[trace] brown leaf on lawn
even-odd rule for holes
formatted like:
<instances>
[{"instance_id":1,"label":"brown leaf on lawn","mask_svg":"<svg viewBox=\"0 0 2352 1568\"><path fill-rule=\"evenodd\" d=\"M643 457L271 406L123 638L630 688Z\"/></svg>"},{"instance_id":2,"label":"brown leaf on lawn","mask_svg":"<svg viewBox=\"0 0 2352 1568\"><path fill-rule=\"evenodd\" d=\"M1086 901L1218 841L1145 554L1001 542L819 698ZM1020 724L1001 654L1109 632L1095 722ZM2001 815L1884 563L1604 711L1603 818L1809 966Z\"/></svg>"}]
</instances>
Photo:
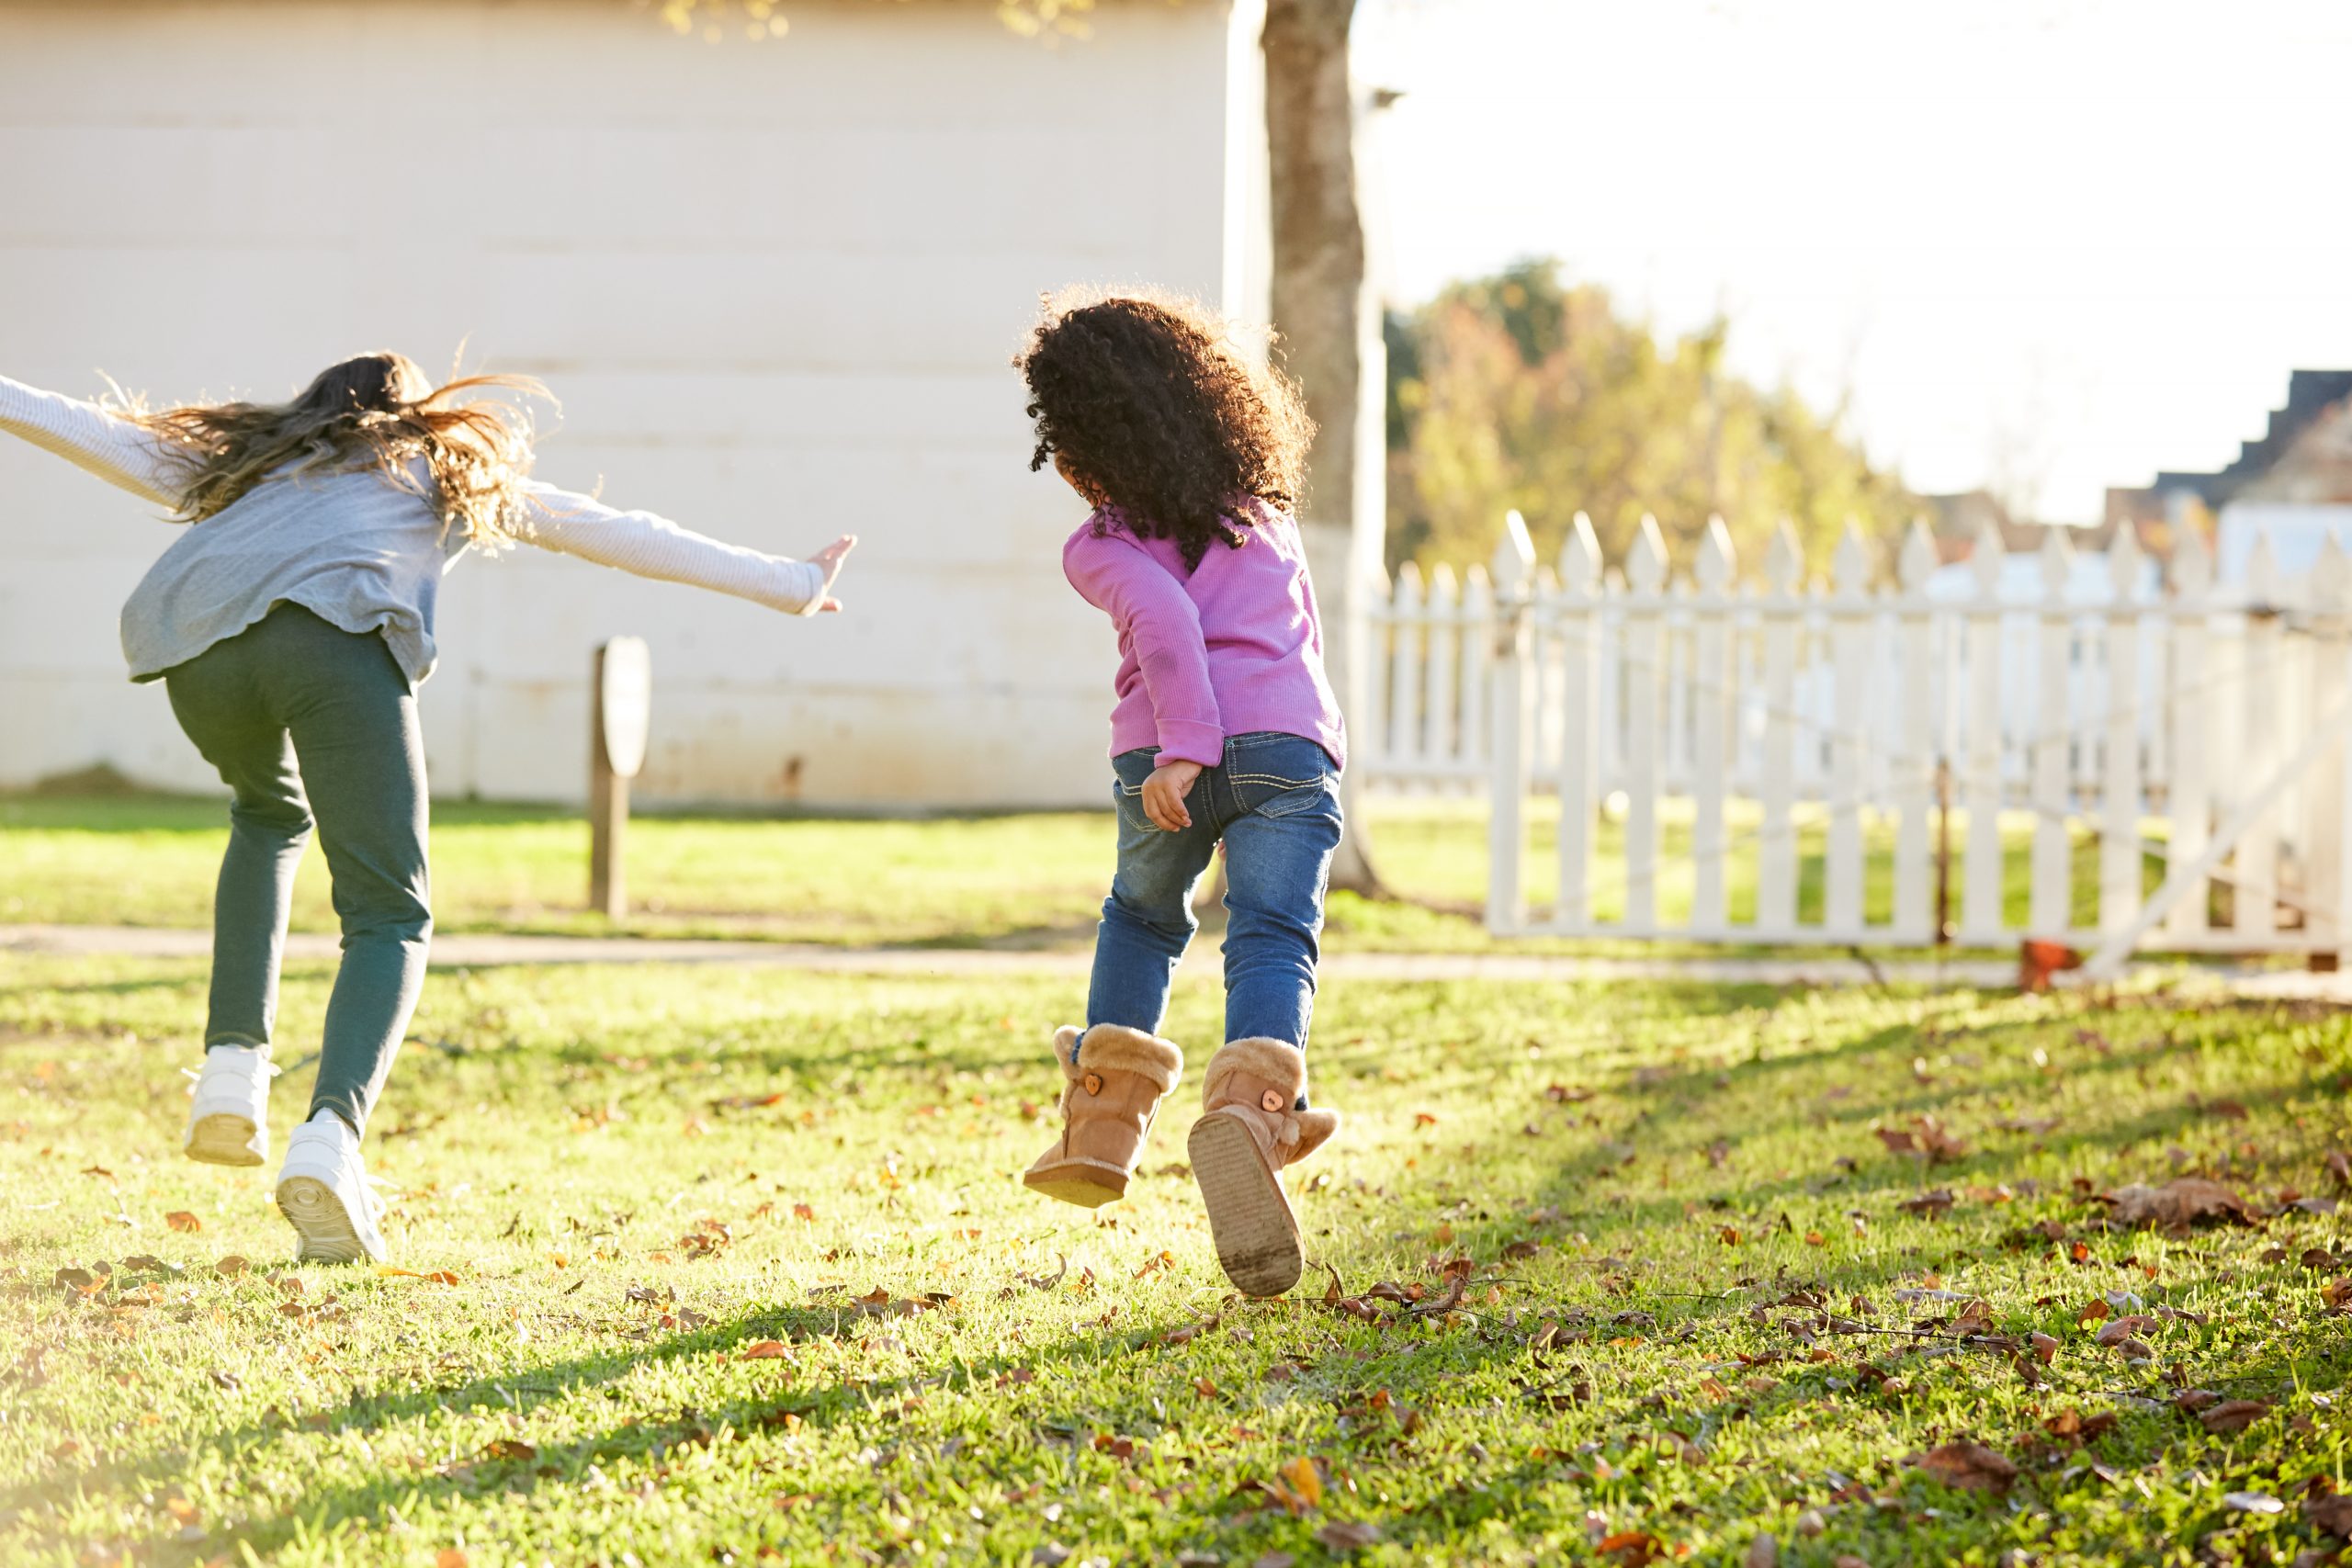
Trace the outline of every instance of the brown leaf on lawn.
<instances>
[{"instance_id":1,"label":"brown leaf on lawn","mask_svg":"<svg viewBox=\"0 0 2352 1568\"><path fill-rule=\"evenodd\" d=\"M250 1268L248 1260L241 1255L226 1255L215 1263L216 1272L224 1277L235 1277L247 1272Z\"/></svg>"},{"instance_id":2,"label":"brown leaf on lawn","mask_svg":"<svg viewBox=\"0 0 2352 1568\"><path fill-rule=\"evenodd\" d=\"M1593 1099L1596 1091L1589 1088L1554 1083L1546 1088L1544 1092L1547 1099L1558 1103L1580 1103ZM2347 1180L2352 1182L2352 1174L2347 1174Z\"/></svg>"},{"instance_id":3,"label":"brown leaf on lawn","mask_svg":"<svg viewBox=\"0 0 2352 1568\"><path fill-rule=\"evenodd\" d=\"M741 1359L746 1360L767 1359L790 1359L791 1353L789 1348L782 1342L775 1339L763 1339L747 1347L741 1353Z\"/></svg>"},{"instance_id":4,"label":"brown leaf on lawn","mask_svg":"<svg viewBox=\"0 0 2352 1568\"><path fill-rule=\"evenodd\" d=\"M1530 1239L1521 1239L1506 1245L1501 1255L1506 1260L1520 1260L1533 1257L1542 1251L1542 1243Z\"/></svg>"},{"instance_id":5,"label":"brown leaf on lawn","mask_svg":"<svg viewBox=\"0 0 2352 1568\"><path fill-rule=\"evenodd\" d=\"M1963 1439L1943 1444L1928 1451L1918 1462L1918 1467L1939 1483L1958 1489L2004 1495L2013 1485L2020 1472L2007 1457L1978 1442Z\"/></svg>"},{"instance_id":6,"label":"brown leaf on lawn","mask_svg":"<svg viewBox=\"0 0 2352 1568\"><path fill-rule=\"evenodd\" d=\"M2100 1329L2095 1337L2096 1342L2102 1346L2112 1347L2128 1341L2143 1330L2155 1326L2157 1321L2154 1317L2143 1314L2130 1314L2114 1319Z\"/></svg>"},{"instance_id":7,"label":"brown leaf on lawn","mask_svg":"<svg viewBox=\"0 0 2352 1568\"><path fill-rule=\"evenodd\" d=\"M2319 1293L2324 1305L2333 1310L2345 1308L2347 1303L2352 1303L2352 1277L2340 1277L2320 1285Z\"/></svg>"},{"instance_id":8,"label":"brown leaf on lawn","mask_svg":"<svg viewBox=\"0 0 2352 1568\"><path fill-rule=\"evenodd\" d=\"M492 1440L481 1451L481 1458L524 1461L537 1459L537 1451L534 1446L525 1441L510 1438L502 1438Z\"/></svg>"},{"instance_id":9,"label":"brown leaf on lawn","mask_svg":"<svg viewBox=\"0 0 2352 1568\"><path fill-rule=\"evenodd\" d=\"M2304 1518L2323 1532L2341 1540L2352 1540L2352 1494L2338 1494L2307 1499L2301 1507Z\"/></svg>"},{"instance_id":10,"label":"brown leaf on lawn","mask_svg":"<svg viewBox=\"0 0 2352 1568\"><path fill-rule=\"evenodd\" d=\"M1333 1521L1326 1524L1314 1532L1314 1540L1336 1552L1345 1552L1379 1542L1383 1538L1378 1526L1366 1522L1348 1522Z\"/></svg>"},{"instance_id":11,"label":"brown leaf on lawn","mask_svg":"<svg viewBox=\"0 0 2352 1568\"><path fill-rule=\"evenodd\" d=\"M2271 1408L2268 1401L2250 1399L2226 1400L2199 1415L2199 1420L2208 1431L2219 1434L2242 1432Z\"/></svg>"},{"instance_id":12,"label":"brown leaf on lawn","mask_svg":"<svg viewBox=\"0 0 2352 1568\"><path fill-rule=\"evenodd\" d=\"M1282 1468L1279 1473L1304 1505L1308 1507L1319 1506L1324 1493L1321 1475L1312 1457L1303 1455Z\"/></svg>"},{"instance_id":13,"label":"brown leaf on lawn","mask_svg":"<svg viewBox=\"0 0 2352 1568\"><path fill-rule=\"evenodd\" d=\"M1727 1247L1735 1247L1740 1245L1741 1234L1736 1227L1725 1225L1719 1228L1717 1235L1719 1243Z\"/></svg>"},{"instance_id":14,"label":"brown leaf on lawn","mask_svg":"<svg viewBox=\"0 0 2352 1568\"><path fill-rule=\"evenodd\" d=\"M2126 1226L2151 1225L2173 1231L2184 1231L2201 1220L2220 1220L2249 1224L2253 1218L2244 1200L2228 1187L2201 1178L2179 1178L2155 1188L2135 1183L2098 1196L2098 1200L2110 1205L2113 1219Z\"/></svg>"},{"instance_id":15,"label":"brown leaf on lawn","mask_svg":"<svg viewBox=\"0 0 2352 1568\"><path fill-rule=\"evenodd\" d=\"M469 1568L469 1558L462 1549L452 1547L440 1550L435 1561L436 1568Z\"/></svg>"},{"instance_id":16,"label":"brown leaf on lawn","mask_svg":"<svg viewBox=\"0 0 2352 1568\"><path fill-rule=\"evenodd\" d=\"M1752 1540L1743 1561L1746 1568L1776 1568L1779 1559L1779 1545L1775 1537L1768 1533L1760 1534Z\"/></svg>"},{"instance_id":17,"label":"brown leaf on lawn","mask_svg":"<svg viewBox=\"0 0 2352 1568\"><path fill-rule=\"evenodd\" d=\"M2030 1341L2034 1356L2044 1365L2052 1365L2060 1343L2056 1338L2037 1331L2030 1335Z\"/></svg>"},{"instance_id":18,"label":"brown leaf on lawn","mask_svg":"<svg viewBox=\"0 0 2352 1568\"><path fill-rule=\"evenodd\" d=\"M1903 1201L1897 1206L1904 1212L1931 1218L1939 1217L1953 1207L1955 1200L1951 1191L1946 1189L1938 1189Z\"/></svg>"},{"instance_id":19,"label":"brown leaf on lawn","mask_svg":"<svg viewBox=\"0 0 2352 1568\"><path fill-rule=\"evenodd\" d=\"M171 1212L165 1215L165 1223L172 1231L186 1234L199 1233L203 1227L201 1220L194 1213L183 1210Z\"/></svg>"},{"instance_id":20,"label":"brown leaf on lawn","mask_svg":"<svg viewBox=\"0 0 2352 1568\"><path fill-rule=\"evenodd\" d=\"M1892 1153L1917 1152L1919 1146L1913 1134L1907 1130L1882 1128L1873 1130L1887 1150Z\"/></svg>"},{"instance_id":21,"label":"brown leaf on lawn","mask_svg":"<svg viewBox=\"0 0 2352 1568\"><path fill-rule=\"evenodd\" d=\"M1170 1329L1161 1336L1161 1343L1171 1346L1180 1346L1187 1343L1203 1333L1217 1325L1222 1318L1214 1315L1205 1319Z\"/></svg>"},{"instance_id":22,"label":"brown leaf on lawn","mask_svg":"<svg viewBox=\"0 0 2352 1568\"><path fill-rule=\"evenodd\" d=\"M1427 1127L1436 1125L1439 1120L1435 1113L1425 1111L1419 1111L1414 1113L1414 1122L1417 1127Z\"/></svg>"},{"instance_id":23,"label":"brown leaf on lawn","mask_svg":"<svg viewBox=\"0 0 2352 1568\"><path fill-rule=\"evenodd\" d=\"M1625 1530L1604 1536L1596 1545L1595 1550L1603 1555L1615 1557L1625 1568L1636 1568L1657 1561L1666 1552L1664 1543L1655 1535L1645 1531Z\"/></svg>"}]
</instances>

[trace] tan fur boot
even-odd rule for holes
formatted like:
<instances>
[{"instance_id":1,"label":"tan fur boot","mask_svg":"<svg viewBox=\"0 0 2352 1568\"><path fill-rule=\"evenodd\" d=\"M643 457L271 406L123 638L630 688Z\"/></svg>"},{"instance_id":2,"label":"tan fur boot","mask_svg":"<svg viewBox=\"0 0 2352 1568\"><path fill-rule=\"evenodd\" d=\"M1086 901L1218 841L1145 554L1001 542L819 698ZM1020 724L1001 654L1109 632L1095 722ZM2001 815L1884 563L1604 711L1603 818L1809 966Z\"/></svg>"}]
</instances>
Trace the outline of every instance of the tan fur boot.
<instances>
[{"instance_id":1,"label":"tan fur boot","mask_svg":"<svg viewBox=\"0 0 2352 1568\"><path fill-rule=\"evenodd\" d=\"M1250 1296L1278 1296L1296 1283L1306 1265L1302 1238L1280 1172L1326 1143L1340 1124L1336 1111L1294 1109L1306 1089L1305 1054L1283 1042L1256 1038L1227 1043L1211 1060L1204 1083L1204 1114L1191 1131L1188 1145L1193 1173L1200 1185L1221 1264L1235 1285Z\"/></svg>"},{"instance_id":2,"label":"tan fur boot","mask_svg":"<svg viewBox=\"0 0 2352 1568\"><path fill-rule=\"evenodd\" d=\"M1066 1025L1056 1033L1054 1050L1067 1079L1062 1103L1063 1134L1024 1174L1024 1183L1049 1197L1092 1208L1122 1198L1162 1098L1175 1088L1183 1067L1181 1050L1170 1042L1123 1026L1100 1023L1085 1032Z\"/></svg>"}]
</instances>

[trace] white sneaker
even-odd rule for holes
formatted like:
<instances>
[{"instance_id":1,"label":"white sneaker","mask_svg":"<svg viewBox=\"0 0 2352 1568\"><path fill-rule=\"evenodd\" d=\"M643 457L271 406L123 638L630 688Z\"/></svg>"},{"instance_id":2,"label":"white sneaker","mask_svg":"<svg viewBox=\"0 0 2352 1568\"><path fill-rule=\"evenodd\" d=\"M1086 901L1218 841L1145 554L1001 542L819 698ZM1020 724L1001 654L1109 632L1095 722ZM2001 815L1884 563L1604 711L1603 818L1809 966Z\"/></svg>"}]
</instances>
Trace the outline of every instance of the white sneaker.
<instances>
[{"instance_id":1,"label":"white sneaker","mask_svg":"<svg viewBox=\"0 0 2352 1568\"><path fill-rule=\"evenodd\" d=\"M333 1111L322 1111L290 1134L276 1193L277 1205L299 1235L298 1261L354 1262L363 1258L381 1263L387 1253L377 1223L383 1208L365 1170L356 1135Z\"/></svg>"},{"instance_id":2,"label":"white sneaker","mask_svg":"<svg viewBox=\"0 0 2352 1568\"><path fill-rule=\"evenodd\" d=\"M251 1167L265 1163L268 1155L266 1105L270 1082L279 1072L262 1048L224 1045L208 1049L201 1070L181 1069L192 1080L192 1104L183 1150L190 1159L228 1166Z\"/></svg>"}]
</instances>

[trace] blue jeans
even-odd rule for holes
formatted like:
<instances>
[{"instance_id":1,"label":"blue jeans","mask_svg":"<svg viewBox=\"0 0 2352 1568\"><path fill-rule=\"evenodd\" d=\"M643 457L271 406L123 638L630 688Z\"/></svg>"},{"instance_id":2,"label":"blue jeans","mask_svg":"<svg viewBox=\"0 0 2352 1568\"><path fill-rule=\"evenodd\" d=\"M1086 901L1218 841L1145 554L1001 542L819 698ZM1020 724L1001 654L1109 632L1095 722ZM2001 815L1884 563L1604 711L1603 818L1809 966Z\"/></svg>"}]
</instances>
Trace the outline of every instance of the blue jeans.
<instances>
[{"instance_id":1,"label":"blue jeans","mask_svg":"<svg viewBox=\"0 0 2352 1568\"><path fill-rule=\"evenodd\" d=\"M1341 830L1337 767L1312 739L1273 731L1228 738L1221 764L1201 773L1185 801L1193 825L1174 832L1154 826L1144 811L1140 794L1157 761L1156 749L1137 750L1113 758L1119 828L1117 872L1100 922L1088 1004L1088 1023L1114 1023L1157 1034L1163 1021L1174 971L1198 925L1192 908L1192 891L1222 839L1226 850L1228 923L1224 950L1227 998L1225 1039L1269 1038L1305 1049L1312 1011L1328 874Z\"/></svg>"}]
</instances>

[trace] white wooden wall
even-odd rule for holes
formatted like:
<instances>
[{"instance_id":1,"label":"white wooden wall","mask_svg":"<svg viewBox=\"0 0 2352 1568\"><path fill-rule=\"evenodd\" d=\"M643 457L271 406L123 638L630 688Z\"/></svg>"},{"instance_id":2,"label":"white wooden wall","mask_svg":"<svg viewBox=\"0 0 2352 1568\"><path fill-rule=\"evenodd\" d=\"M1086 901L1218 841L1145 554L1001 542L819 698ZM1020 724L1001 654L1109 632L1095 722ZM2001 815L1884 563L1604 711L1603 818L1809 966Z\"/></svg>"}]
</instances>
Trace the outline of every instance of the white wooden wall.
<instances>
[{"instance_id":1,"label":"white wooden wall","mask_svg":"<svg viewBox=\"0 0 2352 1568\"><path fill-rule=\"evenodd\" d=\"M2086 944L2129 926L2141 908L2144 854L2162 837L2170 864L2187 866L2343 699L2352 565L2331 540L2306 578L2286 582L2258 548L2240 592L2217 592L2202 541L2186 539L2158 595L2130 535L2107 556L2112 596L2087 609L2067 592L2075 569L2064 536L2052 534L2039 558L2039 598L2018 596L1992 530L1974 542L1975 600L1929 597L1932 542L1916 526L1887 564L1851 530L1817 581L1786 529L1770 541L1759 583L1743 583L1725 528L1712 522L1687 578L1675 576L1657 525L1645 518L1620 575L1605 571L1590 525L1579 515L1553 573L1542 571L1514 515L1489 572L1401 571L1377 620L1388 642L1385 690L1362 747L1369 783L1385 792L1487 794L1492 812L1489 923L1499 931L1767 941L1924 942L1934 939L1938 770L1945 769L1959 829L1948 880L1961 941L1999 945L2030 933ZM2344 764L2331 758L2250 815L2220 874L2234 894L2217 927L2202 885L2184 889L2160 936L2167 948L2333 952L2347 942ZM1558 899L1532 916L1522 884L1528 797L1557 795ZM1989 825L2004 817L2030 836L2028 908L2019 924L2003 909L2004 846ZM1753 914L1735 923L1729 895L1735 867L1753 880ZM2097 836L2089 886L2077 889L2075 843ZM1872 852L1892 862L1883 896L1865 897ZM1799 883L1808 858L1819 860L1820 895L1805 910ZM1688 825L1687 852L1666 853L1668 818ZM1623 848L1601 854L1604 813Z\"/></svg>"},{"instance_id":2,"label":"white wooden wall","mask_svg":"<svg viewBox=\"0 0 2352 1568\"><path fill-rule=\"evenodd\" d=\"M1012 353L1043 291L1074 280L1153 280L1263 314L1265 216L1253 2L1114 0L1091 13L1090 39L1050 45L1015 37L974 0L796 0L783 42L682 40L625 0L0 0L0 372L88 396L107 373L163 400L241 391L278 397L343 353L386 344L439 367L465 343L469 365L540 374L565 400L540 473L762 548L803 554L844 530L864 537L842 592L851 614L812 624L524 549L507 561L461 563L442 604L443 668L424 691L429 761L439 794L569 800L585 787L586 679L594 643L628 631L651 643L656 718L640 797L853 807L1098 804L1115 655L1108 625L1061 581L1057 547L1083 511L1052 475L1033 476ZM115 635L117 607L170 535L145 507L45 455L0 442L0 788L102 761L157 785L218 788L171 722L161 688L126 683Z\"/></svg>"}]
</instances>

